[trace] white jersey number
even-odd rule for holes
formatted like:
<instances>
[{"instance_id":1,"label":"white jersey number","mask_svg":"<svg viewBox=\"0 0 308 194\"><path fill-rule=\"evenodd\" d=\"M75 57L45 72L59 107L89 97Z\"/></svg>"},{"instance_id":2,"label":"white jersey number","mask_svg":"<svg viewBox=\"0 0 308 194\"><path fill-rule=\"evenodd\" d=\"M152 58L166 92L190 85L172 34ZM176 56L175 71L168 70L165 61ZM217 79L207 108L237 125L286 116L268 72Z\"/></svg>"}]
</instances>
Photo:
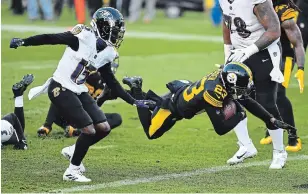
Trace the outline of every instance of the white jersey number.
<instances>
[{"instance_id":1,"label":"white jersey number","mask_svg":"<svg viewBox=\"0 0 308 194\"><path fill-rule=\"evenodd\" d=\"M236 28L237 33L243 38L248 38L251 34L251 32L245 28L247 27L245 21L239 17L235 17L233 20L233 22ZM232 17L227 15L224 15L224 18L225 24L231 32L232 21Z\"/></svg>"},{"instance_id":2,"label":"white jersey number","mask_svg":"<svg viewBox=\"0 0 308 194\"><path fill-rule=\"evenodd\" d=\"M80 85L80 84L84 84L87 78L91 72L95 72L96 70L96 68L94 67L85 60L83 58L78 64L76 68L71 75L71 80L77 84Z\"/></svg>"}]
</instances>

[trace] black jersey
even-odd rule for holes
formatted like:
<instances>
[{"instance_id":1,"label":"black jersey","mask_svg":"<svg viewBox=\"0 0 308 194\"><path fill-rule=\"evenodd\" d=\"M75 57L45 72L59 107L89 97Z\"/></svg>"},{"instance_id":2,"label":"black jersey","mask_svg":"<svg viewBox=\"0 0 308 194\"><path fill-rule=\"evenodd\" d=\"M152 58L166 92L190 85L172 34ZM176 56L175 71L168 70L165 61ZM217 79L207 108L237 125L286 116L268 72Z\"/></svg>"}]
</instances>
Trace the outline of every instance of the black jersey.
<instances>
[{"instance_id":1,"label":"black jersey","mask_svg":"<svg viewBox=\"0 0 308 194\"><path fill-rule=\"evenodd\" d=\"M228 94L219 77L221 71L217 70L204 77L200 80L190 85L185 87L176 98L174 103L177 111L180 116L187 119L191 119L195 115L204 111L205 106L209 104L215 107L223 107L223 102L225 98L226 98Z\"/></svg>"},{"instance_id":2,"label":"black jersey","mask_svg":"<svg viewBox=\"0 0 308 194\"><path fill-rule=\"evenodd\" d=\"M288 5L287 1L283 0L277 1L273 1L274 7L279 19L280 23L282 23L287 20L291 19L295 19L297 15L297 11L292 8ZM290 42L283 28L281 30L281 35L280 39L282 46L282 56L283 58L288 57L290 57L294 58L294 51Z\"/></svg>"}]
</instances>

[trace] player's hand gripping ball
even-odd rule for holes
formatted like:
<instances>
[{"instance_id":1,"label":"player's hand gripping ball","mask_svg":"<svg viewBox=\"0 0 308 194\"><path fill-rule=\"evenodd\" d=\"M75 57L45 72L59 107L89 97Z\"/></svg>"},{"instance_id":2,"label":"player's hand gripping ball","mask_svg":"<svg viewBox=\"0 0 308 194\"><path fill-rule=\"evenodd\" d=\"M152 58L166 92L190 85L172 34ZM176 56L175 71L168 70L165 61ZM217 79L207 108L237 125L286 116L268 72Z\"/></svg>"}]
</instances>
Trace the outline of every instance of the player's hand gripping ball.
<instances>
[{"instance_id":1,"label":"player's hand gripping ball","mask_svg":"<svg viewBox=\"0 0 308 194\"><path fill-rule=\"evenodd\" d=\"M229 119L236 114L236 105L233 101L229 100L231 101L226 101L228 102L224 103L223 109L223 113L226 121L227 120Z\"/></svg>"}]
</instances>

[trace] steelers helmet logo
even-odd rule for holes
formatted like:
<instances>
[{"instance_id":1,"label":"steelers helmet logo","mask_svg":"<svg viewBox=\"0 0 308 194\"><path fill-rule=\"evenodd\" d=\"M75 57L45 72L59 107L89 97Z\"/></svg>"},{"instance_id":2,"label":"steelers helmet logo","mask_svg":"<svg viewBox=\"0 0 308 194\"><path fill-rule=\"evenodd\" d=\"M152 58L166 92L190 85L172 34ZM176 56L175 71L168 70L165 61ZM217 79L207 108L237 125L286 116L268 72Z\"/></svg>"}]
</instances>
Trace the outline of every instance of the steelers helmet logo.
<instances>
[{"instance_id":1,"label":"steelers helmet logo","mask_svg":"<svg viewBox=\"0 0 308 194\"><path fill-rule=\"evenodd\" d=\"M235 84L237 81L237 75L234 73L228 73L227 77L227 81L230 83Z\"/></svg>"}]
</instances>

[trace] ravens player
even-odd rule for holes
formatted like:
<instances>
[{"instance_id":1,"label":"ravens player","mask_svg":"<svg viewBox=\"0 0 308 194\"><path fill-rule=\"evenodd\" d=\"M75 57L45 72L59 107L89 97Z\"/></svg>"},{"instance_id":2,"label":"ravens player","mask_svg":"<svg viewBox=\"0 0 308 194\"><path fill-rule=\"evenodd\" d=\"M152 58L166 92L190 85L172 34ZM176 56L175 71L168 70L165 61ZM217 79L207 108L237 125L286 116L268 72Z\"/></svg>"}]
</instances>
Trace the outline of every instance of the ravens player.
<instances>
[{"instance_id":1,"label":"ravens player","mask_svg":"<svg viewBox=\"0 0 308 194\"><path fill-rule=\"evenodd\" d=\"M218 0L222 9L224 17L223 36L225 47L225 60L230 61L243 62L250 68L253 74L253 79L256 89L255 98L262 106L276 118L280 118L280 114L276 104L278 83L282 83L284 79L283 75L280 70L281 58L281 51L279 39L281 34L279 20L272 4L272 0ZM285 164L287 156L283 142L283 129L278 128L270 123L266 123L266 126L272 139L273 145L273 161L270 169L282 168ZM245 141L241 139L242 134L248 134L245 127L236 128L234 130L240 142ZM241 99L240 103L250 112L255 115L254 109L249 108L250 102ZM242 126L246 126L244 119ZM241 158L242 154L237 157Z\"/></svg>"},{"instance_id":2,"label":"ravens player","mask_svg":"<svg viewBox=\"0 0 308 194\"><path fill-rule=\"evenodd\" d=\"M247 98L247 100L251 102L252 107L257 112L260 119L267 123L271 123L278 127L288 127L286 124L276 119L254 100L248 96L253 87L252 74L249 68L245 65L241 63L229 63L221 70L217 70L199 80L199 81L192 83L188 81L184 81L178 80L168 83L167 88L171 91L166 96L160 97L150 90L146 95L144 99L149 99L156 102L155 106L148 108L138 108L138 114L145 133L149 139L155 139L161 137L164 133L172 128L177 121L184 119L191 119L196 115L205 111L209 117L217 134L222 135L226 134L246 118L245 112L241 106L236 100L240 98ZM231 118L227 119L225 117L223 107L231 101L233 101L236 105L236 112ZM134 95L137 99L143 99L143 94L135 92Z\"/></svg>"},{"instance_id":3,"label":"ravens player","mask_svg":"<svg viewBox=\"0 0 308 194\"><path fill-rule=\"evenodd\" d=\"M44 137L50 134L54 122L56 124L65 130L65 137L80 136L80 130L72 127L68 123L54 105L51 102L45 122L38 130L37 133L39 137ZM92 74L87 78L86 85L89 89L89 93L96 101L100 108L106 100L116 99L116 97L109 95L110 91L107 86L106 87L104 81L98 72ZM105 113L106 119L109 124L111 129L115 128L121 125L122 121L121 115L117 113ZM116 72L119 65L116 63L111 63L111 68L113 73Z\"/></svg>"},{"instance_id":4,"label":"ravens player","mask_svg":"<svg viewBox=\"0 0 308 194\"><path fill-rule=\"evenodd\" d=\"M69 123L73 127L83 129L76 142L76 148L71 158L70 164L63 175L63 180L82 182L90 182L91 180L84 176L81 163L87 152L90 147L109 135L110 131L110 126L106 119L106 117L95 101L89 94L85 82L89 74L99 71L109 88L125 101L130 104L139 107L147 107L146 101L140 101L136 100L124 90L117 80L112 72L110 64L118 57L117 49L119 48L124 37L125 29L125 23L122 15L118 10L109 7L105 7L97 10L94 14L91 23L91 27L80 25L75 26L71 31L55 34L46 34L38 35L23 39L15 38L11 39L10 48L16 48L22 46L31 46L60 44L67 45L64 53L52 78L47 80L49 81L43 85L48 85L48 96L51 101Z\"/></svg>"},{"instance_id":5,"label":"ravens player","mask_svg":"<svg viewBox=\"0 0 308 194\"><path fill-rule=\"evenodd\" d=\"M14 95L15 103L14 113L10 113L4 116L1 120L1 144L6 145L13 144L15 149L25 150L29 148L28 147L25 136L24 137L25 122L23 106L23 94L29 85L33 82L34 78L35 77L31 74L26 74L21 81L17 83L12 86L12 90Z\"/></svg>"},{"instance_id":6,"label":"ravens player","mask_svg":"<svg viewBox=\"0 0 308 194\"><path fill-rule=\"evenodd\" d=\"M288 88L292 70L296 61L298 68L297 72L295 76L298 80L300 91L300 93L303 93L304 87L304 75L305 53L303 45L303 42L300 31L294 20L297 14L298 9L295 5L291 0L273 0L273 4L281 24L281 36L280 40L282 45L282 64L281 69L284 75L284 82L278 85L277 104L281 116L283 121L293 126L295 126L292 104L286 95L286 88ZM298 137L296 131L289 130L288 145L285 149L288 151L298 152L302 147L301 141ZM271 137L268 132L267 132L265 137L259 142L262 144L267 144L271 143Z\"/></svg>"}]
</instances>

